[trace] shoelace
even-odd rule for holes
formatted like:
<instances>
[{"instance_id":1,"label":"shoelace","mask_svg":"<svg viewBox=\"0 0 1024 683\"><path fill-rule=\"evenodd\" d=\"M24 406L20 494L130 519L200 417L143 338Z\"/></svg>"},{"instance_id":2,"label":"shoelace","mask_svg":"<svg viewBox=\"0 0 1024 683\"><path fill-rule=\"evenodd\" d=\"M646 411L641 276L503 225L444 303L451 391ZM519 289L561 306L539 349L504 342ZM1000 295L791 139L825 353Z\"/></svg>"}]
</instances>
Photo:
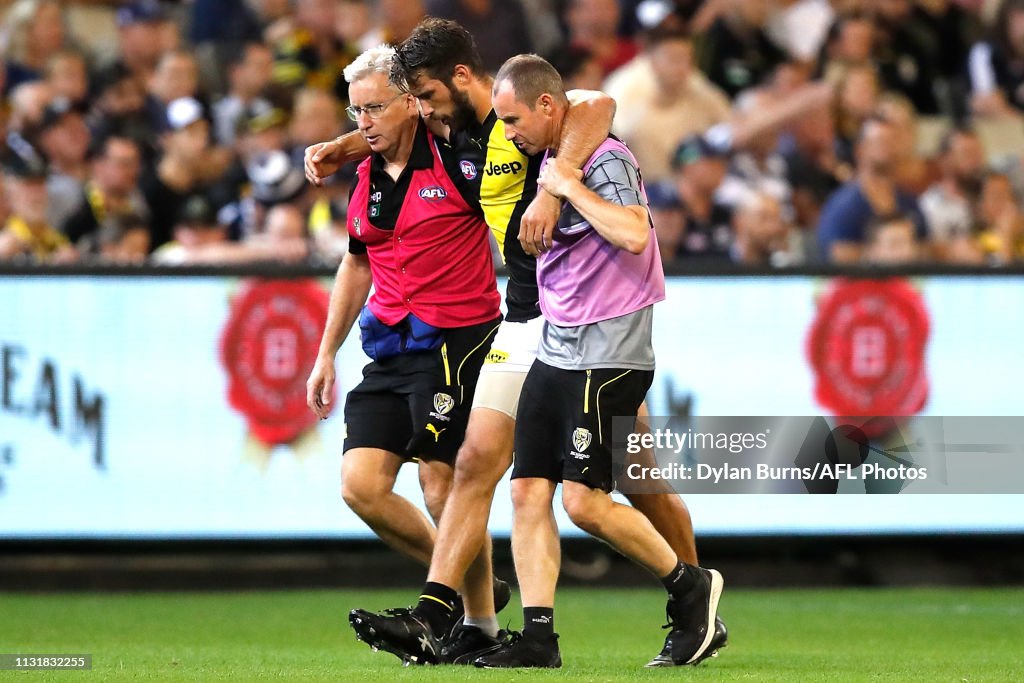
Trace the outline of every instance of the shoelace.
<instances>
[{"instance_id":1,"label":"shoelace","mask_svg":"<svg viewBox=\"0 0 1024 683\"><path fill-rule=\"evenodd\" d=\"M408 615L412 613L413 609L412 607L406 607L402 608L388 608L384 610L385 614L393 616L404 616Z\"/></svg>"},{"instance_id":2,"label":"shoelace","mask_svg":"<svg viewBox=\"0 0 1024 683\"><path fill-rule=\"evenodd\" d=\"M523 639L523 633L519 631L510 630L506 630L506 634L504 644L513 645Z\"/></svg>"},{"instance_id":3,"label":"shoelace","mask_svg":"<svg viewBox=\"0 0 1024 683\"><path fill-rule=\"evenodd\" d=\"M668 623L662 625L661 629L675 629L676 625L673 619L671 611L671 604L675 598L670 595L669 598L669 604L666 605L666 618Z\"/></svg>"}]
</instances>

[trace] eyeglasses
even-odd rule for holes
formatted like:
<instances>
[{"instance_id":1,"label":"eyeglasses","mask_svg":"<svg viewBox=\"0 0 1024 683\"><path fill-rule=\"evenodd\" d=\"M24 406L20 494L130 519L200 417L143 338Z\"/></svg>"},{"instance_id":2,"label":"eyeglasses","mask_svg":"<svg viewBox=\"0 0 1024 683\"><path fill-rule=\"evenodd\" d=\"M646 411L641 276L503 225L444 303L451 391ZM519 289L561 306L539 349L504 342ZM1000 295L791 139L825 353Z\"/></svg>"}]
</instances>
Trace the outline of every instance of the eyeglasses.
<instances>
[{"instance_id":1,"label":"eyeglasses","mask_svg":"<svg viewBox=\"0 0 1024 683\"><path fill-rule=\"evenodd\" d=\"M400 93L385 102L377 104L371 104L363 106L348 106L345 110L350 120L357 121L359 116L364 113L372 120L379 118L384 112L389 105L397 99L405 95L405 93Z\"/></svg>"}]
</instances>

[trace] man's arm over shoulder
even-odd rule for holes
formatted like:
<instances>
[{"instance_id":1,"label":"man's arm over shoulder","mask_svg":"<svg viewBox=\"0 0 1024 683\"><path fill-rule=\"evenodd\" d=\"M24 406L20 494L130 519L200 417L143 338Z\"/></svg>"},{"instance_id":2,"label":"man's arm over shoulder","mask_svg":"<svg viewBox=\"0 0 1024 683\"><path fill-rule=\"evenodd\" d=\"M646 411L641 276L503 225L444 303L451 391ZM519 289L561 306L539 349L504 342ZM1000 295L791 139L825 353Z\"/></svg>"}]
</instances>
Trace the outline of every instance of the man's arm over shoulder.
<instances>
[{"instance_id":1,"label":"man's arm over shoulder","mask_svg":"<svg viewBox=\"0 0 1024 683\"><path fill-rule=\"evenodd\" d=\"M372 152L359 130L347 133L328 141L314 144L307 147L304 153L304 170L307 180L316 186L321 186L326 178L337 172L343 164L363 160Z\"/></svg>"},{"instance_id":2,"label":"man's arm over shoulder","mask_svg":"<svg viewBox=\"0 0 1024 683\"><path fill-rule=\"evenodd\" d=\"M600 91L573 90L566 93L571 103L566 115L556 155L571 166L580 168L609 135L617 104L612 98Z\"/></svg>"}]
</instances>

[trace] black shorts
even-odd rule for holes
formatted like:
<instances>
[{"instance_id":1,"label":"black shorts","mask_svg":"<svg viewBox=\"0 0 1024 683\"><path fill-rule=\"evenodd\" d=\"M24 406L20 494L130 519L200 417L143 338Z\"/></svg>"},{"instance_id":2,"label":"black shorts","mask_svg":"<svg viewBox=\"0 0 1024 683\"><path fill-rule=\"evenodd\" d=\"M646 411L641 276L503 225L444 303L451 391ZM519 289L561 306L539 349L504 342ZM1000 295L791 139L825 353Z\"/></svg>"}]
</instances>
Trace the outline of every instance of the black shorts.
<instances>
[{"instance_id":1,"label":"black shorts","mask_svg":"<svg viewBox=\"0 0 1024 683\"><path fill-rule=\"evenodd\" d=\"M612 417L635 416L653 380L653 371L619 369L563 370L536 360L526 378L520 398L515 434L515 455L511 478L542 478L557 482L565 480L581 483L589 487L610 492L615 487L612 454Z\"/></svg>"},{"instance_id":2,"label":"black shorts","mask_svg":"<svg viewBox=\"0 0 1024 683\"><path fill-rule=\"evenodd\" d=\"M379 362L374 360L364 367L362 380L347 396L344 413L346 430L343 452L355 448L379 448L406 458L417 458L452 463L463 440L480 369L501 320L500 316L484 324L444 330L444 343L439 350L400 354Z\"/></svg>"}]
</instances>

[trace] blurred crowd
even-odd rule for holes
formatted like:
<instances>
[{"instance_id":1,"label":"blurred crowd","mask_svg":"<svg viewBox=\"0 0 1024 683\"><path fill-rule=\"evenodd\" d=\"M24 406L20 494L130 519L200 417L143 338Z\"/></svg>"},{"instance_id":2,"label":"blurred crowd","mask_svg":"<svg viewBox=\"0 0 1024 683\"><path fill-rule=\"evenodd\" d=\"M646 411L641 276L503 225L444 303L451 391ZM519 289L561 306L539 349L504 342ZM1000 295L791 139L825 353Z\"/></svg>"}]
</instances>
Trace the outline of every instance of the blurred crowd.
<instances>
[{"instance_id":1,"label":"blurred crowd","mask_svg":"<svg viewBox=\"0 0 1024 683\"><path fill-rule=\"evenodd\" d=\"M352 169L345 169L322 188L306 183L301 169L304 147L350 130L342 68L362 51L381 42L399 43L427 14L456 19L474 34L487 68L495 70L514 53L535 52L550 58L571 88L602 89L618 101L613 132L630 145L640 163L665 264L734 263L757 267L831 263L1007 265L1024 257L1024 0L193 0L184 2L16 0L3 6L0 52L3 193L0 197L0 261L185 264L338 262L346 250L345 212Z\"/></svg>"}]
</instances>

